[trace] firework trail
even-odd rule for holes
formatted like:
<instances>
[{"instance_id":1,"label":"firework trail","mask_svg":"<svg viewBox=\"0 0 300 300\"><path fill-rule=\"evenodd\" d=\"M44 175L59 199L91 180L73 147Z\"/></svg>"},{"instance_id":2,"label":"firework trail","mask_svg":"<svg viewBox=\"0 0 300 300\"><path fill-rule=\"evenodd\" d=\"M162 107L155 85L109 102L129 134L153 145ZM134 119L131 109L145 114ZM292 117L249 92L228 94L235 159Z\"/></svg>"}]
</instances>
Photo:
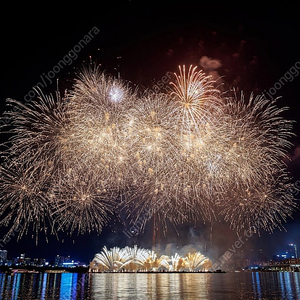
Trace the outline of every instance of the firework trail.
<instances>
[{"instance_id":1,"label":"firework trail","mask_svg":"<svg viewBox=\"0 0 300 300\"><path fill-rule=\"evenodd\" d=\"M211 122L214 116L214 112L218 109L218 105L220 101L220 91L215 86L216 82L210 76L206 76L202 71L196 71L197 67L190 66L186 75L185 66L179 68L179 75L175 74L176 82L171 82L172 87L171 96L173 96L179 113L179 121L181 128L189 134L190 134L195 130L201 130L202 125Z\"/></svg>"},{"instance_id":2,"label":"firework trail","mask_svg":"<svg viewBox=\"0 0 300 300\"><path fill-rule=\"evenodd\" d=\"M72 88L63 96L44 96L40 91L38 99L26 105L14 100L7 100L11 110L4 113L3 119L11 121L1 129L10 135L8 141L2 144L2 162L0 172L0 224L8 227L10 232L19 224L24 225L19 237L27 233L32 226L36 235L41 231L47 232L64 231L83 233L94 231L100 232L115 212L125 211L133 224L143 218L142 229L155 214L156 227L162 226L166 232L168 222L175 224L216 219L225 220L234 229L238 231L253 225L258 229L271 231L284 223L296 207L295 201L284 196L291 183L284 161L291 146L292 122L283 118L282 113L288 108L278 108L276 103L261 96L246 98L242 94L229 96L220 93L214 80L191 65L187 72L184 65L175 76L175 82L171 83L169 93L161 94L146 91L132 90L127 83L105 75L96 68L85 69L78 76Z\"/></svg>"}]
</instances>

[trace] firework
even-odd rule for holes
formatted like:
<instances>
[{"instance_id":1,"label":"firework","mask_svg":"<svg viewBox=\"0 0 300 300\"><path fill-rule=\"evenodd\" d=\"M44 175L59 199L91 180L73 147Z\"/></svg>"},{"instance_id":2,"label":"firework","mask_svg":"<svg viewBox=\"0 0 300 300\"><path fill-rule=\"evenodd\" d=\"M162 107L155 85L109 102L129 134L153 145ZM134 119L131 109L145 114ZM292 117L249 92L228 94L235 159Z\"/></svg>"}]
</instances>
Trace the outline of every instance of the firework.
<instances>
[{"instance_id":1,"label":"firework","mask_svg":"<svg viewBox=\"0 0 300 300\"><path fill-rule=\"evenodd\" d=\"M61 159L59 155L61 154L59 147L59 143L61 131L66 127L67 121L67 115L61 98L58 93L56 97L43 95L39 90L39 96L37 100L25 105L12 99L7 100L8 106L12 107L12 110L5 112L3 118L9 121L6 126L10 127L11 138L5 144L8 150L4 151L5 159L10 159L14 161L26 162L30 164L39 163L49 167L53 166L53 170L56 170Z\"/></svg>"},{"instance_id":2,"label":"firework","mask_svg":"<svg viewBox=\"0 0 300 300\"><path fill-rule=\"evenodd\" d=\"M96 265L100 265L100 270L111 271L118 271L122 269L125 265L130 263L131 259L130 254L127 250L128 249L121 249L117 247L115 247L109 250L105 247L104 247L101 253L95 255L94 262Z\"/></svg>"},{"instance_id":3,"label":"firework","mask_svg":"<svg viewBox=\"0 0 300 300\"><path fill-rule=\"evenodd\" d=\"M116 199L117 195L117 191L114 194L113 190L105 185L106 183L101 180L101 178L97 177L98 173L88 169L80 169L76 167L68 171L52 189L50 193L52 217L58 230L68 230L71 234L74 230L82 234L86 232L96 231L101 232L103 227L108 221L110 215L113 211L112 199Z\"/></svg>"},{"instance_id":4,"label":"firework","mask_svg":"<svg viewBox=\"0 0 300 300\"><path fill-rule=\"evenodd\" d=\"M66 116L62 101L57 93L57 98L50 96L44 96L39 90L39 98L31 103L26 105L12 99L8 99L8 105L14 108L10 111L5 112L3 118L10 121L6 126L10 128L9 134L11 135L10 139L3 145L4 149L2 153L3 160L1 168L1 206L0 213L2 217L1 223L7 226L11 225L8 235L21 224L22 229L18 234L19 239L24 233L28 233L31 224L36 237L41 230L47 233L52 226L51 210L49 209L52 201L48 197L47 192L53 183L52 180L56 177L59 172L61 161L61 152L59 146L59 138L61 130L65 127L66 122Z\"/></svg>"},{"instance_id":5,"label":"firework","mask_svg":"<svg viewBox=\"0 0 300 300\"><path fill-rule=\"evenodd\" d=\"M210 176L210 182L221 188L217 194L215 206L222 209L221 215L225 214L225 220L230 222L232 228L239 231L248 226L255 226L257 230L262 229L271 231L277 226L281 226L296 207L295 202L284 196L289 187L291 180L288 175L284 161L288 149L291 145L289 139L292 134L292 122L283 118L280 113L288 108L278 108L274 101L270 101L263 96L251 97L247 102L242 94L240 99L234 97L226 102L220 124L216 131L219 135L215 149L219 158L214 171Z\"/></svg>"},{"instance_id":6,"label":"firework","mask_svg":"<svg viewBox=\"0 0 300 300\"><path fill-rule=\"evenodd\" d=\"M185 259L185 264L189 271L198 270L203 267L204 263L207 262L207 257L206 257L202 254L199 252L195 252L197 253L188 253Z\"/></svg>"},{"instance_id":7,"label":"firework","mask_svg":"<svg viewBox=\"0 0 300 300\"><path fill-rule=\"evenodd\" d=\"M126 202L131 216L133 216L133 221L146 211L151 219L154 213L161 215L161 220L174 216L174 207L183 209L182 202L180 196L180 189L178 185L181 169L182 171L181 143L176 131L175 107L168 97L162 94L149 94L143 96L140 101L129 112L130 119L128 121L128 142L131 146L128 154L132 159L131 169L134 175L133 183L126 198Z\"/></svg>"},{"instance_id":8,"label":"firework","mask_svg":"<svg viewBox=\"0 0 300 300\"><path fill-rule=\"evenodd\" d=\"M172 87L171 96L173 96L178 110L179 120L179 125L183 131L189 134L195 131L201 130L202 124L210 123L215 114L215 111L218 110L220 102L220 91L215 86L216 82L209 76L207 76L201 71L196 71L197 67L190 66L186 75L185 66L179 68L179 75L175 74L176 82L171 82Z\"/></svg>"},{"instance_id":9,"label":"firework","mask_svg":"<svg viewBox=\"0 0 300 300\"><path fill-rule=\"evenodd\" d=\"M273 174L273 177L267 177L264 182L264 185L261 184L250 187L244 186L239 189L233 188L230 196L228 196L228 201L224 201L225 199L218 204L221 209L220 215L224 215L224 219L230 223L231 228L237 231L246 230L250 228L254 228L253 233L259 233L261 229L271 232L277 227L282 228L288 217L291 217L294 209L296 209L296 205L294 201L286 196L286 192L291 187L289 177L283 173L280 175Z\"/></svg>"},{"instance_id":10,"label":"firework","mask_svg":"<svg viewBox=\"0 0 300 300\"><path fill-rule=\"evenodd\" d=\"M32 225L33 232L37 237L40 231L47 233L48 227L51 226L51 219L49 207L49 202L44 191L47 190L48 184L44 169L38 166L31 166L26 163L22 164L15 162L1 167L1 176L0 180L1 186L1 197L0 212L2 218L0 224L6 226L10 227L6 236L10 236L14 231L18 232L18 239L25 233L26 235ZM17 230L17 228L21 228L21 230Z\"/></svg>"},{"instance_id":11,"label":"firework","mask_svg":"<svg viewBox=\"0 0 300 300\"><path fill-rule=\"evenodd\" d=\"M175 255L170 257L166 255L161 255L159 258L156 253L147 249L139 248L135 245L133 248L129 247L121 248L115 247L108 250L105 246L100 253L96 254L93 260L90 264L90 272L101 272L105 271L114 272L130 271L128 272L144 271L149 272L147 271L158 272L163 270L166 271L175 272L186 271L193 272L201 270L202 271L206 271L210 269L212 265L209 259L199 252L189 253L184 257L183 257L176 253Z\"/></svg>"},{"instance_id":12,"label":"firework","mask_svg":"<svg viewBox=\"0 0 300 300\"><path fill-rule=\"evenodd\" d=\"M80 73L71 89L63 96L44 96L40 91L38 99L26 105L14 100L7 100L12 109L4 113L3 119L10 121L7 127L10 139L2 145L1 186L1 202L0 209L1 223L9 227L10 233L19 224L23 225L20 235L27 233L31 225L36 233L59 230L82 233L94 231L100 232L112 215L120 210L125 211L133 224L143 221L138 228L143 229L148 221L153 218L155 228L163 227L165 233L169 222L176 224L200 220L224 219L235 230L240 231L249 226L271 231L286 221L296 207L294 200L283 197L291 182L284 161L291 144L292 122L281 117L286 108L278 108L275 101L270 101L263 96L226 96L218 91L215 81L191 65L187 72L184 65L171 85L169 93L159 94L147 91L132 90L127 83L104 74L97 69L85 69ZM144 261L133 260L135 265L147 264L148 268L158 265L157 259L128 249L125 256L142 256ZM195 265L173 258L172 269ZM116 268L125 268L129 260L123 260ZM169 258L160 258L162 264L169 265ZM103 268L111 270L111 262L107 261Z\"/></svg>"}]
</instances>

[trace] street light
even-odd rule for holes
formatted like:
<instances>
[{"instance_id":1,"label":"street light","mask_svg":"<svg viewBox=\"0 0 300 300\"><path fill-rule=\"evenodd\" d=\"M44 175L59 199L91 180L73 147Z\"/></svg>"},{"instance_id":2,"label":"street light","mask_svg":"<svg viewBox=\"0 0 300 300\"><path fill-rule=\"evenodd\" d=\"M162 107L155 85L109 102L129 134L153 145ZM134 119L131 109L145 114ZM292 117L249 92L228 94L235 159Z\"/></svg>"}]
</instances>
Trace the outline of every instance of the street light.
<instances>
[{"instance_id":1,"label":"street light","mask_svg":"<svg viewBox=\"0 0 300 300\"><path fill-rule=\"evenodd\" d=\"M297 253L297 248L296 244L289 244L289 246L293 246L295 251L295 258L298 258Z\"/></svg>"}]
</instances>

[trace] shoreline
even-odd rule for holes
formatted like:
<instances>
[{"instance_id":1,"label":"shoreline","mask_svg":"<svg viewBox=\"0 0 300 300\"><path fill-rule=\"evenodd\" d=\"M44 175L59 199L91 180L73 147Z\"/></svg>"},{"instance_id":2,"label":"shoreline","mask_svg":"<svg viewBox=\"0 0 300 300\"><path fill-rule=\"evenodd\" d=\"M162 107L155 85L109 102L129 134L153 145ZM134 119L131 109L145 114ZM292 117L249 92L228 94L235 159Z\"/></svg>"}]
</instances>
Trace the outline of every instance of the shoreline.
<instances>
[{"instance_id":1,"label":"shoreline","mask_svg":"<svg viewBox=\"0 0 300 300\"><path fill-rule=\"evenodd\" d=\"M3 273L88 273L89 267L76 267L72 268L58 267L49 267L29 266L0 266L0 272Z\"/></svg>"},{"instance_id":2,"label":"shoreline","mask_svg":"<svg viewBox=\"0 0 300 300\"><path fill-rule=\"evenodd\" d=\"M191 273L195 274L199 273L203 274L204 273L211 274L218 273L216 274L223 273L237 273L241 272L246 273L251 273L255 272L262 273L275 273L288 272L297 273L297 271L275 270L266 270L262 269L258 270L238 270L227 272L222 270L208 271L168 271L164 270L156 271L145 271L141 270L137 271L109 271L93 272L89 271L89 267L75 267L71 268L59 267L47 267L25 266L0 266L0 273L10 274L13 275L17 273L33 274L42 273L88 273L97 274L124 273L131 274L138 273L140 274L145 273L149 274L150 273L156 274L178 273L191 274Z\"/></svg>"},{"instance_id":3,"label":"shoreline","mask_svg":"<svg viewBox=\"0 0 300 300\"><path fill-rule=\"evenodd\" d=\"M89 267L76 267L72 268L56 267L47 267L25 266L0 266L0 272L3 273L11 274L18 273L26 273L30 274L39 273L92 273L94 274L105 273L157 273L161 274L162 273L225 273L227 272L221 270L211 271L163 271L165 270L157 271L141 271L143 270L137 271L109 271L95 272L91 272L89 271Z\"/></svg>"}]
</instances>

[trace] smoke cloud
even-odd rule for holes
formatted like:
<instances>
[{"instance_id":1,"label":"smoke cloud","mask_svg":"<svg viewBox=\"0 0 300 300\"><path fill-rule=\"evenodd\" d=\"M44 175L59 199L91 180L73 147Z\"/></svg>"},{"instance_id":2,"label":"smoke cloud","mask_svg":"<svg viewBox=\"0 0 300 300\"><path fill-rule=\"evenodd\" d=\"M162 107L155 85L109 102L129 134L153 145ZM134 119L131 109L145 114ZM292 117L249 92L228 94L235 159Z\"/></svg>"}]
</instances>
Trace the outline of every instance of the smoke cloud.
<instances>
[{"instance_id":1,"label":"smoke cloud","mask_svg":"<svg viewBox=\"0 0 300 300\"><path fill-rule=\"evenodd\" d=\"M199 62L201 67L207 74L212 76L214 80L216 80L220 77L217 71L216 70L222 66L220 60L210 58L206 56L202 56Z\"/></svg>"}]
</instances>

